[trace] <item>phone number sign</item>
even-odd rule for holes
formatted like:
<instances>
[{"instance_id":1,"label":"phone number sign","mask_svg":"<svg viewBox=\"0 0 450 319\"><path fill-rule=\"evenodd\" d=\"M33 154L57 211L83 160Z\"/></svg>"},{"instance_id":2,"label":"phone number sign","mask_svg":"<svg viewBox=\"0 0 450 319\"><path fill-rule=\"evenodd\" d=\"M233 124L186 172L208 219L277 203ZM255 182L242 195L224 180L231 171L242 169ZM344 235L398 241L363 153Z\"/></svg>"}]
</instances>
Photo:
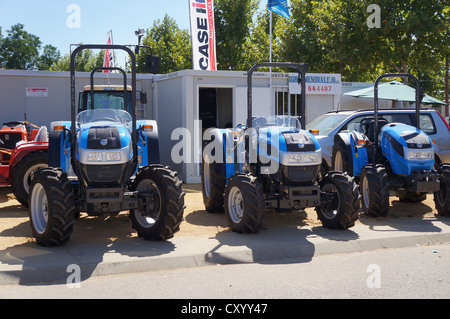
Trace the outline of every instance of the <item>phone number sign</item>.
<instances>
[{"instance_id":1,"label":"phone number sign","mask_svg":"<svg viewBox=\"0 0 450 319\"><path fill-rule=\"evenodd\" d=\"M306 94L327 95L340 95L342 92L342 82L340 74L309 74L307 73L305 77L306 83ZM290 73L289 76L289 90L290 94L301 94L301 87L298 81L298 73Z\"/></svg>"}]
</instances>

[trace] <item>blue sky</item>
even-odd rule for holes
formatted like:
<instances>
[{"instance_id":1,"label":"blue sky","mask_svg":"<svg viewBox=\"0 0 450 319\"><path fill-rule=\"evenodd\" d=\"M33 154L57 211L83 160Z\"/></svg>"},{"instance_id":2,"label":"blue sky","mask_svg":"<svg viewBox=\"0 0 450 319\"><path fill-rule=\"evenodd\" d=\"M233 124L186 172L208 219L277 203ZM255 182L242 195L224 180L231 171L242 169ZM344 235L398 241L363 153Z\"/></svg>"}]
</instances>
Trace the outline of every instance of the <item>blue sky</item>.
<instances>
[{"instance_id":1,"label":"blue sky","mask_svg":"<svg viewBox=\"0 0 450 319\"><path fill-rule=\"evenodd\" d=\"M137 38L133 32L139 28L149 29L157 19L162 19L166 14L175 19L179 27L185 29L190 29L188 0L127 0L123 1L113 0L24 0L19 1L5 0L0 0L0 26L4 35L11 26L20 23L25 24L25 30L39 37L44 45L51 44L57 47L62 55L70 53L70 44L80 43L91 44L106 43L108 31L113 30L113 39L115 44L137 44ZM67 21L74 11L66 11L72 3L80 8L80 28L68 28ZM117 54L117 63L123 67L126 58ZM262 0L262 4L267 2Z\"/></svg>"},{"instance_id":2,"label":"blue sky","mask_svg":"<svg viewBox=\"0 0 450 319\"><path fill-rule=\"evenodd\" d=\"M88 44L106 43L108 30L113 30L113 39L115 44L137 44L137 38L133 32L139 28L148 29L158 19L162 19L166 13L175 19L180 28L189 29L189 23L188 0L146 0L128 0L124 1L112 0L107 1L101 0L71 0L67 1L55 0L24 0L20 1L0 0L0 23L3 35L16 23L21 23L25 25L25 30L39 37L44 45L51 44L57 47L63 55L70 52L70 44L82 42ZM68 28L67 21L73 11L66 12L71 4L79 5L80 11L80 28ZM125 57L119 57L117 63L123 65Z\"/></svg>"}]
</instances>

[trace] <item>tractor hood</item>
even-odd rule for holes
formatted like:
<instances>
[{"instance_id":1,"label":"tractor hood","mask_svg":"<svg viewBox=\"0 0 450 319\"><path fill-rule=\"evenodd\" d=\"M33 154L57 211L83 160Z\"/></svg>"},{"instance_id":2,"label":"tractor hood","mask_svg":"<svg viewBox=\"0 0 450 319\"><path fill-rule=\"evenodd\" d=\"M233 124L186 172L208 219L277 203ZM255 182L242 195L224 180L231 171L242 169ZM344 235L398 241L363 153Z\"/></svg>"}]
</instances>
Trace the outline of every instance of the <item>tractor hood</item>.
<instances>
[{"instance_id":1,"label":"tractor hood","mask_svg":"<svg viewBox=\"0 0 450 319\"><path fill-rule=\"evenodd\" d=\"M433 147L431 139L422 131L412 126L400 123L391 123L383 127L381 135L386 134L390 135L390 140L394 139L404 147L411 149L429 149Z\"/></svg>"},{"instance_id":2,"label":"tractor hood","mask_svg":"<svg viewBox=\"0 0 450 319\"><path fill-rule=\"evenodd\" d=\"M104 112L99 114L97 110L93 111L87 111L80 113L91 112L85 119L81 119L77 123L78 128L77 133L77 155L80 163L87 165L110 165L123 164L128 162L133 158L133 153L131 131L126 116L122 118L116 116L116 110L107 110L113 113Z\"/></svg>"}]
</instances>

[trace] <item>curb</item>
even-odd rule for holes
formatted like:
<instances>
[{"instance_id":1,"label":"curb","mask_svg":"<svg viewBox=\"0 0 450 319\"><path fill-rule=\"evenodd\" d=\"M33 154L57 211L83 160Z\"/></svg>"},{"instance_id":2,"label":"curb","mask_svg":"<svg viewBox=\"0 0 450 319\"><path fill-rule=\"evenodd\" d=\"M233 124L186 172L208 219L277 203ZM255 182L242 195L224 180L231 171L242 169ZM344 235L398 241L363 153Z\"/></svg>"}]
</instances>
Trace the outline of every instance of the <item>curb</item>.
<instances>
[{"instance_id":1,"label":"curb","mask_svg":"<svg viewBox=\"0 0 450 319\"><path fill-rule=\"evenodd\" d=\"M382 223L367 225L358 225L346 231L331 230L320 227L282 228L262 231L258 234L242 235L230 232L223 232L212 238L176 237L166 242L150 242L137 238L111 243L76 244L53 248L31 247L14 247L0 253L0 285L26 285L67 283L74 270L70 265L78 267L81 282L95 276L145 272L215 265L271 262L289 259L301 259L306 262L317 256L335 254L370 251L381 249L399 248L446 243L450 243L450 220L436 218L425 222L419 219L397 221L402 228L395 227L395 222L387 226Z\"/></svg>"}]
</instances>

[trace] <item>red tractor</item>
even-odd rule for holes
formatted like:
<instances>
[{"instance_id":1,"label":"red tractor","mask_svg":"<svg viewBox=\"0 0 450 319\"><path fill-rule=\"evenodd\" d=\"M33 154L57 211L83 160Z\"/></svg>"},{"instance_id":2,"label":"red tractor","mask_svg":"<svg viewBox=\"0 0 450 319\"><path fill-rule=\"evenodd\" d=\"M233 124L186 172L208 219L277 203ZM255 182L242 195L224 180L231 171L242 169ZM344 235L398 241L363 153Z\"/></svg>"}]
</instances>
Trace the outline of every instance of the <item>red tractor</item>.
<instances>
[{"instance_id":1,"label":"red tractor","mask_svg":"<svg viewBox=\"0 0 450 319\"><path fill-rule=\"evenodd\" d=\"M48 166L48 138L46 126L39 128L28 122L23 122L13 122L5 123L0 130L0 186L11 186L13 193L18 201L27 208L28 206L28 200L29 188L31 181L31 173L39 168ZM36 129L31 129L32 125Z\"/></svg>"}]
</instances>

